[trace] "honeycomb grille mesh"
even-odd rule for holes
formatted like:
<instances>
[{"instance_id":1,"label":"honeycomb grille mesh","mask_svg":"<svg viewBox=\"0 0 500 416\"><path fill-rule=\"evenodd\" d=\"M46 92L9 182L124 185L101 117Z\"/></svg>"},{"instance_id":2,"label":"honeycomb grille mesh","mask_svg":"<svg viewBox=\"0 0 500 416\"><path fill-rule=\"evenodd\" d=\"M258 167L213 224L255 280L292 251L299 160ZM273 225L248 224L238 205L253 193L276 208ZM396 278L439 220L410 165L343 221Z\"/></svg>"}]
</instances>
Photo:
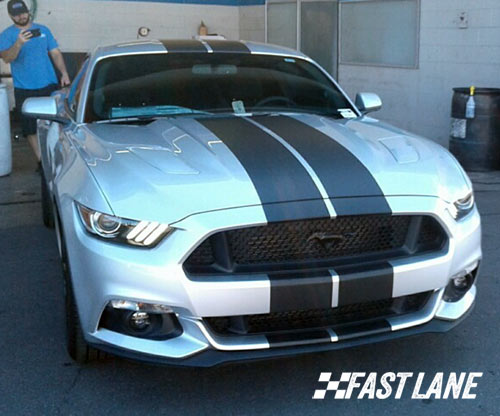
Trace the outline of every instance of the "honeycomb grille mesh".
<instances>
[{"instance_id":1,"label":"honeycomb grille mesh","mask_svg":"<svg viewBox=\"0 0 500 416\"><path fill-rule=\"evenodd\" d=\"M235 264L240 266L279 265L284 263L305 264L328 260L336 260L352 256L357 257L388 253L405 248L413 219L422 219L415 241L415 251L437 250L442 246L445 237L441 227L432 217L376 215L365 216L345 216L332 219L316 219L273 223L263 226L257 226L231 230L219 233L205 240L189 257L185 263L189 272L190 267L208 266L217 262L214 253L214 248L222 236L227 243L226 255Z\"/></svg>"},{"instance_id":2,"label":"honeycomb grille mesh","mask_svg":"<svg viewBox=\"0 0 500 416\"><path fill-rule=\"evenodd\" d=\"M239 264L270 263L277 263L291 261L305 261L352 255L389 250L400 247L404 244L409 224L409 217L400 217L382 216L366 217L345 217L334 219L323 219L270 224L264 227L256 227L227 231L227 237L231 248L234 261Z\"/></svg>"},{"instance_id":3,"label":"honeycomb grille mesh","mask_svg":"<svg viewBox=\"0 0 500 416\"><path fill-rule=\"evenodd\" d=\"M204 241L190 256L186 263L189 265L210 265L215 262L212 249L211 239L209 238Z\"/></svg>"}]
</instances>

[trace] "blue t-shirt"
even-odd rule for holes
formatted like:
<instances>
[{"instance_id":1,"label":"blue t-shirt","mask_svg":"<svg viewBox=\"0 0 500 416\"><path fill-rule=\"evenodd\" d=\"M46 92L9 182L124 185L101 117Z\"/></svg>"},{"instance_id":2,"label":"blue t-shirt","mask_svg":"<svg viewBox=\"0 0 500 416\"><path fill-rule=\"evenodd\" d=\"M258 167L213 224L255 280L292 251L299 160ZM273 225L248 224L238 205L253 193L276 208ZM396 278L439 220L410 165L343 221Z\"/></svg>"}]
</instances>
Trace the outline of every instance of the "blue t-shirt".
<instances>
[{"instance_id":1,"label":"blue t-shirt","mask_svg":"<svg viewBox=\"0 0 500 416\"><path fill-rule=\"evenodd\" d=\"M24 89L38 89L43 88L49 85L58 83L57 77L52 62L49 57L48 52L58 47L57 41L54 38L50 30L45 26L33 23L29 29L39 28L41 32L41 37L32 38L22 46L18 56L11 64L11 69L14 85L14 87ZM0 35L0 51L6 50L12 47L16 41L21 30L13 25L3 31Z\"/></svg>"}]
</instances>

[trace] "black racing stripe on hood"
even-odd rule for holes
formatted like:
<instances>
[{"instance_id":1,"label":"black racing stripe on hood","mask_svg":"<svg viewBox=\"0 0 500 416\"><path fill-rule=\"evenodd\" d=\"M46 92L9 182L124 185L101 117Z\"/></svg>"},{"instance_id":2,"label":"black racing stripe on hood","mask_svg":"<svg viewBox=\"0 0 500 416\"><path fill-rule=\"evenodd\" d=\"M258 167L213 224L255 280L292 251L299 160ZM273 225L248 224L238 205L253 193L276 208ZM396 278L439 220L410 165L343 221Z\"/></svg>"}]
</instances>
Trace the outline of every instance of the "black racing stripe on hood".
<instances>
[{"instance_id":1,"label":"black racing stripe on hood","mask_svg":"<svg viewBox=\"0 0 500 416\"><path fill-rule=\"evenodd\" d=\"M252 53L244 43L238 41L216 40L207 40L206 42L214 52L221 53Z\"/></svg>"},{"instance_id":2,"label":"black racing stripe on hood","mask_svg":"<svg viewBox=\"0 0 500 416\"><path fill-rule=\"evenodd\" d=\"M285 116L257 116L252 119L274 132L285 140L300 153L316 173L326 190L329 197L334 199L333 205L338 215L349 215L356 214L356 208L344 202L337 205L334 198L359 197L365 197L369 196L377 198L366 198L363 202L363 212L368 213L379 214L392 212L381 189L368 169L348 150L331 137L312 127L291 117Z\"/></svg>"},{"instance_id":3,"label":"black racing stripe on hood","mask_svg":"<svg viewBox=\"0 0 500 416\"><path fill-rule=\"evenodd\" d=\"M358 197L336 198L332 201L336 212L340 215L344 214L353 215L368 215L376 213L381 214L390 213L390 211L376 211L380 208L384 208L384 210L387 203L385 196L380 195L378 196Z\"/></svg>"},{"instance_id":4,"label":"black racing stripe on hood","mask_svg":"<svg viewBox=\"0 0 500 416\"><path fill-rule=\"evenodd\" d=\"M307 218L314 218L329 217L327 209L317 188L306 170L294 156L281 144L271 136L258 127L239 117L231 117L233 118L199 119L199 123L209 130L226 145L241 163L251 179L258 194L269 222ZM304 203L295 204L288 201L299 201Z\"/></svg>"},{"instance_id":5,"label":"black racing stripe on hood","mask_svg":"<svg viewBox=\"0 0 500 416\"><path fill-rule=\"evenodd\" d=\"M161 42L167 50L167 52L186 53L199 52L204 53L202 52L208 53L207 48L203 44L203 43L197 40L161 40Z\"/></svg>"},{"instance_id":6,"label":"black racing stripe on hood","mask_svg":"<svg viewBox=\"0 0 500 416\"><path fill-rule=\"evenodd\" d=\"M322 218L330 216L326 209L323 201L315 199L316 200L306 200L269 204L264 205L264 209L266 216L268 222L275 222L307 219L314 218Z\"/></svg>"}]
</instances>

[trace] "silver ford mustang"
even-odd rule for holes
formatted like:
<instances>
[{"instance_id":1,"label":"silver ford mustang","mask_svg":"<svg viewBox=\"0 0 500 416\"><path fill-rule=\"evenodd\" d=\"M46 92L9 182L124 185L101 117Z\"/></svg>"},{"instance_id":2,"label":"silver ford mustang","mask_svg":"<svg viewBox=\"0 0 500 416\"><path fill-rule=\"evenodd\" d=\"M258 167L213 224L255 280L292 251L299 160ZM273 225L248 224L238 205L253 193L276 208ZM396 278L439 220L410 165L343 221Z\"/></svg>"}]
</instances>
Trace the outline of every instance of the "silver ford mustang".
<instances>
[{"instance_id":1,"label":"silver ford mustang","mask_svg":"<svg viewBox=\"0 0 500 416\"><path fill-rule=\"evenodd\" d=\"M87 59L71 87L50 97L27 99L22 111L37 118L43 165L42 186L44 223L56 228L63 267L66 292L68 351L80 363L96 357L103 351L147 362L199 366L336 349L427 332L444 332L459 323L472 309L476 294L475 280L481 257L481 229L470 180L455 159L439 145L366 116L382 106L376 94L358 93L355 105L324 70L299 52L264 44L229 41L141 41L98 49Z\"/></svg>"}]
</instances>

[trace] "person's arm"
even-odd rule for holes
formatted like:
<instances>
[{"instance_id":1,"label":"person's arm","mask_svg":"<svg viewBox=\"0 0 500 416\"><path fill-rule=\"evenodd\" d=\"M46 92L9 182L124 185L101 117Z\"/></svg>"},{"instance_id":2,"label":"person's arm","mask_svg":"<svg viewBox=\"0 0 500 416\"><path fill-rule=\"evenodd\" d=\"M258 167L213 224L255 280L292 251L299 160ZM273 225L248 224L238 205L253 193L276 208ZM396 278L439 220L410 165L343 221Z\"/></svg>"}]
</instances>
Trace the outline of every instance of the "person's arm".
<instances>
[{"instance_id":1,"label":"person's arm","mask_svg":"<svg viewBox=\"0 0 500 416\"><path fill-rule=\"evenodd\" d=\"M18 56L21 49L23 45L31 39L32 33L23 29L19 34L17 39L15 43L9 48L0 52L0 55L4 62L8 64L15 60Z\"/></svg>"},{"instance_id":2,"label":"person's arm","mask_svg":"<svg viewBox=\"0 0 500 416\"><path fill-rule=\"evenodd\" d=\"M70 84L70 80L69 77L64 60L63 56L61 52L58 48L57 48L50 50L49 53L54 63L54 64L59 71L61 75L61 79L60 82L62 87L66 86Z\"/></svg>"}]
</instances>

